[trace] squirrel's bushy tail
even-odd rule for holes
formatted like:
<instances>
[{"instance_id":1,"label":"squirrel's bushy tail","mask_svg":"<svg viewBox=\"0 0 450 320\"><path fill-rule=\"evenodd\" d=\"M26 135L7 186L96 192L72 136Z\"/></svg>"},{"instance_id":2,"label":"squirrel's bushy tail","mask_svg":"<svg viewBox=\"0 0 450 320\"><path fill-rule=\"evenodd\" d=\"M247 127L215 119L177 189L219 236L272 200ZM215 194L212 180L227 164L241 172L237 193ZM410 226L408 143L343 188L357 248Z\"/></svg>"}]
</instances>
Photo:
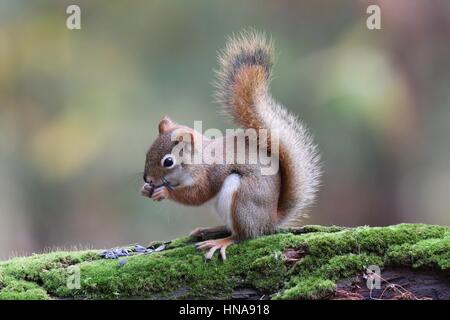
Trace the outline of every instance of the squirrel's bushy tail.
<instances>
[{"instance_id":1,"label":"squirrel's bushy tail","mask_svg":"<svg viewBox=\"0 0 450 320\"><path fill-rule=\"evenodd\" d=\"M319 165L319 156L310 136L302 123L282 106L276 103L270 95L269 86L273 61L273 43L262 34L254 31L244 31L238 36L230 38L225 48L219 57L220 68L217 72L216 86L217 90L216 98L224 107L226 112L243 128L268 129L274 128L280 130L279 138L280 146L279 152L282 187L278 206L279 214L283 221L292 222L305 215L305 209L313 203L320 181L321 171Z\"/></svg>"}]
</instances>

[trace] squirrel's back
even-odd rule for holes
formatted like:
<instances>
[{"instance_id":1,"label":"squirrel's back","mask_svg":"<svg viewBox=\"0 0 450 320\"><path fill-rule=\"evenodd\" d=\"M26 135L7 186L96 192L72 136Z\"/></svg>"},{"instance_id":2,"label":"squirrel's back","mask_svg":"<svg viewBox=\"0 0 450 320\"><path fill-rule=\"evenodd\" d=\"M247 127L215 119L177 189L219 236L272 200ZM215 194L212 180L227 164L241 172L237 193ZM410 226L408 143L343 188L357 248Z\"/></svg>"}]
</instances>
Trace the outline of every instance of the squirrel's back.
<instances>
[{"instance_id":1,"label":"squirrel's back","mask_svg":"<svg viewBox=\"0 0 450 320\"><path fill-rule=\"evenodd\" d=\"M244 128L267 129L275 128L279 130L279 151L281 182L280 198L278 205L279 217L288 222L300 218L305 215L305 211L314 201L316 192L320 183L321 170L319 164L319 157L316 146L307 130L299 119L273 100L269 91L269 86L273 61L273 43L262 34L254 31L244 31L239 36L230 38L225 48L219 57L220 68L217 72L216 86L218 87L216 98L224 107L226 112L231 116L238 125Z\"/></svg>"}]
</instances>

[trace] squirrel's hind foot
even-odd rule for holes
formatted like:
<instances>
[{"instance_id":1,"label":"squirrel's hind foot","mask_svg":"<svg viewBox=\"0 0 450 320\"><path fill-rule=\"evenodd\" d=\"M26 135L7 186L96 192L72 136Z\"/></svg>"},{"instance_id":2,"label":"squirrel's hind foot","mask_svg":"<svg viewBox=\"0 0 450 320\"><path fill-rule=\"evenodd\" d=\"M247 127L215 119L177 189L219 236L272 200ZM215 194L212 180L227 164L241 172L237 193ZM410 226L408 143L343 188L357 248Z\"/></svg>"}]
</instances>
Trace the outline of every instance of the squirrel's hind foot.
<instances>
[{"instance_id":1,"label":"squirrel's hind foot","mask_svg":"<svg viewBox=\"0 0 450 320\"><path fill-rule=\"evenodd\" d=\"M211 260L214 254L217 250L220 250L220 255L223 261L227 260L226 259L226 248L236 242L236 238L232 236L224 238L220 239L203 241L196 244L196 248L200 250L208 250L206 254L205 255L205 259L209 261L210 260Z\"/></svg>"}]
</instances>

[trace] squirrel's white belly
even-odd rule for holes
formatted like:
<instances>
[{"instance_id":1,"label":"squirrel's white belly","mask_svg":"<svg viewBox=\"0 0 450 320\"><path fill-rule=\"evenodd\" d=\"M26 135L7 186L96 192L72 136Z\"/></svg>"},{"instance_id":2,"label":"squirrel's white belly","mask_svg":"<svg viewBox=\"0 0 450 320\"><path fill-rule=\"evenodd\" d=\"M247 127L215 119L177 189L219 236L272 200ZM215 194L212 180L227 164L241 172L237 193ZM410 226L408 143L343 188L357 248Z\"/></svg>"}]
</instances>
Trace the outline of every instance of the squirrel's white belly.
<instances>
[{"instance_id":1,"label":"squirrel's white belly","mask_svg":"<svg viewBox=\"0 0 450 320\"><path fill-rule=\"evenodd\" d=\"M221 221L231 230L233 230L231 215L231 208L234 194L238 189L241 183L240 179L241 179L240 175L236 174L231 174L225 179L219 192L214 198L212 202L215 211Z\"/></svg>"}]
</instances>

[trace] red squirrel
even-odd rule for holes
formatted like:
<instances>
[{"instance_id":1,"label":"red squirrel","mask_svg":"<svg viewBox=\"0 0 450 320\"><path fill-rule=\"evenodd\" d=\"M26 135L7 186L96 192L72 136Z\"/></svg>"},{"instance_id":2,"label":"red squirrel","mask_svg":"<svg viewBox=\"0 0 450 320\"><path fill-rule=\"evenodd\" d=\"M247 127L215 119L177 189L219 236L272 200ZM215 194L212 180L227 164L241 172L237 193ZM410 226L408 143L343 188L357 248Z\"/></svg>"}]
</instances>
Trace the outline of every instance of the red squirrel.
<instances>
[{"instance_id":1,"label":"red squirrel","mask_svg":"<svg viewBox=\"0 0 450 320\"><path fill-rule=\"evenodd\" d=\"M203 149L212 144L234 139L227 136L220 141L210 139L191 128L176 123L166 117L159 122L159 134L146 155L144 178L145 183L141 190L142 195L158 201L170 199L182 204L196 206L211 202L224 226L211 228L197 228L189 235L197 236L206 232L229 231L230 237L203 241L196 244L198 249L206 250L205 259L211 259L218 249L222 259L226 260L226 247L238 241L273 233L283 222L297 220L305 214L306 209L313 203L319 185L321 173L317 148L303 124L270 96L269 85L273 60L273 42L260 33L253 31L245 31L238 36L230 38L225 48L219 55L220 68L217 72L216 86L217 90L216 97L226 113L242 128L249 128L257 130L275 128L279 131L279 148L278 152L279 170L273 175L262 175L259 164L198 163L194 164L183 163L171 151L180 143L192 144L201 140ZM184 135L189 135L190 139L173 138L175 131ZM197 152L195 148L190 149L193 153Z\"/></svg>"}]
</instances>

